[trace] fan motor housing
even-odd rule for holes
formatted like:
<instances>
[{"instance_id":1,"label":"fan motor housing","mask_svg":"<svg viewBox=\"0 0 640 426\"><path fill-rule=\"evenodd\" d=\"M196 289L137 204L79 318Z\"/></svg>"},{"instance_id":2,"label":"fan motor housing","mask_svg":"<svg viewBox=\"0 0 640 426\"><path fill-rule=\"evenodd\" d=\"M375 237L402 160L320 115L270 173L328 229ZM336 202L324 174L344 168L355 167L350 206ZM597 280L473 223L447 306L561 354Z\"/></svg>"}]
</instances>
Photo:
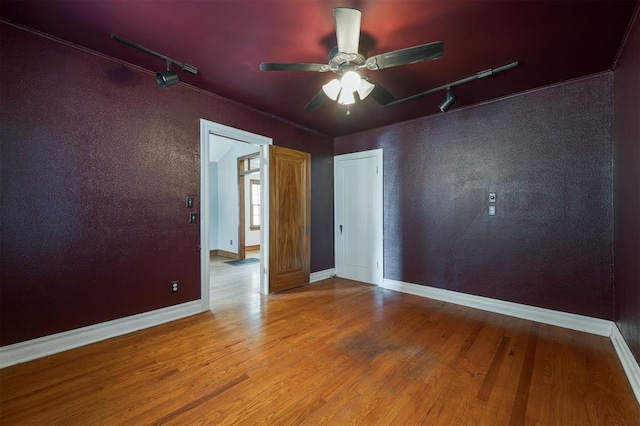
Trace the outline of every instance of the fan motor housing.
<instances>
[{"instance_id":1,"label":"fan motor housing","mask_svg":"<svg viewBox=\"0 0 640 426\"><path fill-rule=\"evenodd\" d=\"M335 72L340 71L343 65L348 64L353 64L359 66L365 65L366 58L362 54L358 54L339 52L337 46L330 51L328 64L331 70Z\"/></svg>"}]
</instances>

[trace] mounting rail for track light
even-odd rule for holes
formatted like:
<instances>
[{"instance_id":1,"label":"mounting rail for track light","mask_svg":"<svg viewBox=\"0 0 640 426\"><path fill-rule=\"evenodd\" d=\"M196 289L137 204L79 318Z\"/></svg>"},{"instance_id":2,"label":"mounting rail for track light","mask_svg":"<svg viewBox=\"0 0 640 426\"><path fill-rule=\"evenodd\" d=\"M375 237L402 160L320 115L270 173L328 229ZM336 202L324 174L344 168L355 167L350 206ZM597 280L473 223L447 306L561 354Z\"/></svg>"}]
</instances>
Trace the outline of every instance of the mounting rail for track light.
<instances>
[{"instance_id":1,"label":"mounting rail for track light","mask_svg":"<svg viewBox=\"0 0 640 426\"><path fill-rule=\"evenodd\" d=\"M481 71L472 76L461 79L423 92L403 98L395 100L387 104L389 106L398 104L440 91L449 90L453 87L461 85L478 79L487 77L497 73L511 69L519 65L517 60L513 62L496 68L492 68Z\"/></svg>"},{"instance_id":2,"label":"mounting rail for track light","mask_svg":"<svg viewBox=\"0 0 640 426\"><path fill-rule=\"evenodd\" d=\"M125 39L115 34L111 34L111 39L121 42L129 46L151 55L163 60L167 62L167 66L171 63L177 65L182 70L189 72L193 74L198 74L198 69L194 66L184 63L177 61L159 53L138 44Z\"/></svg>"}]
</instances>

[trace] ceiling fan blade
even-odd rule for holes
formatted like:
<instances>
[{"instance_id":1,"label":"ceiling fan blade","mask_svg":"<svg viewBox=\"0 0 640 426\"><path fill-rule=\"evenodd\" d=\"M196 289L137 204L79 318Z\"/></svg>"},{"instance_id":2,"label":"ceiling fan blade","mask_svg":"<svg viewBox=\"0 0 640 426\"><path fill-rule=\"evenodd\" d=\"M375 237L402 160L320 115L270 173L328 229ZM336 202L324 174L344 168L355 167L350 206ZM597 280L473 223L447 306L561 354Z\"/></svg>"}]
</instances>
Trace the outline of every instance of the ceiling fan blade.
<instances>
[{"instance_id":1,"label":"ceiling fan blade","mask_svg":"<svg viewBox=\"0 0 640 426\"><path fill-rule=\"evenodd\" d=\"M326 64L299 63L261 63L259 67L261 71L303 71L322 72L326 72L331 68Z\"/></svg>"},{"instance_id":2,"label":"ceiling fan blade","mask_svg":"<svg viewBox=\"0 0 640 426\"><path fill-rule=\"evenodd\" d=\"M415 63L427 60L432 60L437 59L443 56L444 50L443 42L438 41L430 43L394 51L381 54L371 57L366 60L365 65L368 69L373 70L382 69L402 65Z\"/></svg>"},{"instance_id":3,"label":"ceiling fan blade","mask_svg":"<svg viewBox=\"0 0 640 426\"><path fill-rule=\"evenodd\" d=\"M386 105L395 100L394 96L392 95L385 89L377 83L376 83L369 78L369 82L375 85L375 86L370 95L375 101L382 105Z\"/></svg>"},{"instance_id":4,"label":"ceiling fan blade","mask_svg":"<svg viewBox=\"0 0 640 426\"><path fill-rule=\"evenodd\" d=\"M359 45L361 20L361 12L356 9L339 7L334 9L334 13L336 28L336 35L338 46L338 51L342 53L348 53L357 54Z\"/></svg>"},{"instance_id":5,"label":"ceiling fan blade","mask_svg":"<svg viewBox=\"0 0 640 426\"><path fill-rule=\"evenodd\" d=\"M323 90L321 89L308 103L305 107L304 109L310 110L314 110L320 107L327 97Z\"/></svg>"}]
</instances>

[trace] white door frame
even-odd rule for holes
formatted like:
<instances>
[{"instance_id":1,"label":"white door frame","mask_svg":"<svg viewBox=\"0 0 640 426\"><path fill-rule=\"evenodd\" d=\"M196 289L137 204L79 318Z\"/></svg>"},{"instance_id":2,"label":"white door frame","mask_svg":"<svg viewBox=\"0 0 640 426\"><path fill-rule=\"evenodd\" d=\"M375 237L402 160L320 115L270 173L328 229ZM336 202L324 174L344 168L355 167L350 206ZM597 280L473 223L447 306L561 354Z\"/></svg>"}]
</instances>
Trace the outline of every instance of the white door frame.
<instances>
[{"instance_id":1,"label":"white door frame","mask_svg":"<svg viewBox=\"0 0 640 426\"><path fill-rule=\"evenodd\" d=\"M209 177L210 173L209 162L209 135L215 135L254 145L259 145L261 153L261 200L262 204L261 249L261 292L265 294L268 292L268 253L269 230L267 225L269 216L268 207L269 203L268 178L268 148L273 142L271 138L209 121L204 119L200 119L200 224L201 308L202 312L210 310L210 276L209 272L210 256L209 236L210 228L209 220L211 207L209 201Z\"/></svg>"},{"instance_id":2,"label":"white door frame","mask_svg":"<svg viewBox=\"0 0 640 426\"><path fill-rule=\"evenodd\" d=\"M383 274L384 262L383 228L383 148L371 150L334 156L334 250L335 256L334 263L336 268L336 272L340 277L340 271L338 271L338 235L339 231L338 214L337 184L337 166L340 161L347 161L374 157L376 161L378 172L375 178L376 190L374 194L377 199L373 202L380 207L375 212L375 219L372 226L376 229L373 229L375 243L378 254L377 261L379 266L373 275L375 280L372 284L380 286L383 284L384 272Z\"/></svg>"}]
</instances>

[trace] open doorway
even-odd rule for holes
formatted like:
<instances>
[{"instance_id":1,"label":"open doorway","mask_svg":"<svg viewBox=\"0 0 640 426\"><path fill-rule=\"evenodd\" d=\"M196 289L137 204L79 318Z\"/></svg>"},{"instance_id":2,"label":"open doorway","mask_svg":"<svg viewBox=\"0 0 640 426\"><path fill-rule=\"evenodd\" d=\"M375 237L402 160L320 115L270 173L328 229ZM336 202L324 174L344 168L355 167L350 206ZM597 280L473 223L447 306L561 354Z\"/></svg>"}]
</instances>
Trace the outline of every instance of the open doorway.
<instances>
[{"instance_id":1,"label":"open doorway","mask_svg":"<svg viewBox=\"0 0 640 426\"><path fill-rule=\"evenodd\" d=\"M209 250L215 254L233 260L242 260L245 256L245 246L260 245L260 228L254 229L247 229L245 217L247 217L246 207L248 203L246 198L250 195L248 185L251 179L260 182L260 147L255 145L212 134L209 137L210 141L209 164L209 235ZM253 158L257 164L252 163L252 170L245 166Z\"/></svg>"},{"instance_id":2,"label":"open doorway","mask_svg":"<svg viewBox=\"0 0 640 426\"><path fill-rule=\"evenodd\" d=\"M241 260L247 257L250 259L246 263L259 259L260 247L260 239L262 211L261 192L261 177L260 170L261 162L259 149L255 151L237 158L237 173L239 209L238 244L238 258Z\"/></svg>"},{"instance_id":3,"label":"open doorway","mask_svg":"<svg viewBox=\"0 0 640 426\"><path fill-rule=\"evenodd\" d=\"M269 138L201 119L201 286L203 310L209 310L215 301L239 297L267 292L268 272L264 265L268 260L268 227L260 226L257 230L258 240L257 245L255 240L256 232L248 233L240 226L241 210L245 218L252 219L245 209L241 209L241 189L246 181L248 188L244 190L246 196L250 195L251 187L251 180L260 182L259 189L259 197L260 205L259 216L253 219L262 222L268 219L268 182L263 181L268 165L263 161L268 154L268 147L273 141ZM239 159L251 157L260 167L246 170L241 179L238 171ZM252 260L244 263L236 264L227 262L242 261L247 255L247 246ZM242 198L244 206L252 204L251 200L247 201ZM239 253L242 244L244 253ZM247 265L253 268L242 268Z\"/></svg>"},{"instance_id":4,"label":"open doorway","mask_svg":"<svg viewBox=\"0 0 640 426\"><path fill-rule=\"evenodd\" d=\"M255 182L260 183L260 146L241 142L217 135L210 135L209 200L210 211L209 242L211 276L210 281L211 301L212 307L244 301L260 295L260 247L259 204L254 209L256 214L252 216L249 210L252 205L252 185L256 189ZM259 192L254 200L260 202Z\"/></svg>"}]
</instances>

